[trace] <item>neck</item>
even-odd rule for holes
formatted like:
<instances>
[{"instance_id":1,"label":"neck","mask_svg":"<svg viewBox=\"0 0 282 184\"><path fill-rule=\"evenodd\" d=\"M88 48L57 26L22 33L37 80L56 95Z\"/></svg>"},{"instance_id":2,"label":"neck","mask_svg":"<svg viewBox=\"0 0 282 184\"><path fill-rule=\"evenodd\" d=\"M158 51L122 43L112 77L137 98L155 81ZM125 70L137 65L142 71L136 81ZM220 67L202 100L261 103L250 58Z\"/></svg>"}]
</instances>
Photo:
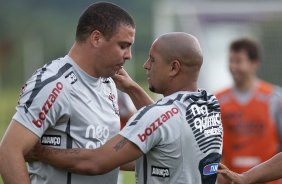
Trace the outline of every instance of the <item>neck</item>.
<instances>
[{"instance_id":1,"label":"neck","mask_svg":"<svg viewBox=\"0 0 282 184\"><path fill-rule=\"evenodd\" d=\"M87 43L81 43L75 42L70 50L68 54L79 67L85 72L89 75L93 77L98 78L99 76L95 70L93 69L95 68L94 65L93 60L92 60L88 58L93 58L93 57L90 52L88 46L87 48Z\"/></svg>"},{"instance_id":2,"label":"neck","mask_svg":"<svg viewBox=\"0 0 282 184\"><path fill-rule=\"evenodd\" d=\"M178 86L174 86L169 89L162 95L167 96L168 96L176 92L183 91L196 92L198 89L197 82L196 81L192 82L188 82L186 83L191 85L187 85L183 86L178 84L183 84L183 82L175 82L172 84L180 85Z\"/></svg>"},{"instance_id":3,"label":"neck","mask_svg":"<svg viewBox=\"0 0 282 184\"><path fill-rule=\"evenodd\" d=\"M251 90L255 87L256 83L256 78L254 77L250 77L250 78L241 83L235 83L235 87L238 91L242 92L246 92Z\"/></svg>"}]
</instances>

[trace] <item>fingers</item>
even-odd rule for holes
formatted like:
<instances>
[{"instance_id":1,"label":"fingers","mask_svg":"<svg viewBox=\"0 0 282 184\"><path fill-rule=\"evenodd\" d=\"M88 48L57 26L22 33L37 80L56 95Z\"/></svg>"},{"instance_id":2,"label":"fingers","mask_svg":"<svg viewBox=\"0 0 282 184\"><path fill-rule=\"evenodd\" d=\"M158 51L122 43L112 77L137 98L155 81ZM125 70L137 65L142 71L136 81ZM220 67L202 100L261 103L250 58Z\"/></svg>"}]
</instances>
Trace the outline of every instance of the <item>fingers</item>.
<instances>
[{"instance_id":1,"label":"fingers","mask_svg":"<svg viewBox=\"0 0 282 184\"><path fill-rule=\"evenodd\" d=\"M228 170L229 172L229 170L224 164L220 163L219 163L219 167L217 173L222 174L226 174Z\"/></svg>"},{"instance_id":2,"label":"fingers","mask_svg":"<svg viewBox=\"0 0 282 184\"><path fill-rule=\"evenodd\" d=\"M123 69L121 69L118 71L117 72L118 76L119 75L127 76L128 75L126 71L124 70L126 69L121 68Z\"/></svg>"},{"instance_id":3,"label":"fingers","mask_svg":"<svg viewBox=\"0 0 282 184\"><path fill-rule=\"evenodd\" d=\"M220 163L219 164L219 168L222 169L228 169L224 164Z\"/></svg>"},{"instance_id":4,"label":"fingers","mask_svg":"<svg viewBox=\"0 0 282 184\"><path fill-rule=\"evenodd\" d=\"M118 71L117 72L112 78L115 80L122 80L123 78L128 76L128 75L124 69L123 68Z\"/></svg>"},{"instance_id":5,"label":"fingers","mask_svg":"<svg viewBox=\"0 0 282 184\"><path fill-rule=\"evenodd\" d=\"M245 183L243 182L243 178L237 173L233 172L234 171L228 170L230 169L223 164L221 163L220 162L219 167L217 173L221 175L230 182L232 183L230 184L241 184Z\"/></svg>"},{"instance_id":6,"label":"fingers","mask_svg":"<svg viewBox=\"0 0 282 184\"><path fill-rule=\"evenodd\" d=\"M114 74L116 75L112 76L112 78L114 81L119 80L121 80L123 76L118 75L120 74Z\"/></svg>"}]
</instances>

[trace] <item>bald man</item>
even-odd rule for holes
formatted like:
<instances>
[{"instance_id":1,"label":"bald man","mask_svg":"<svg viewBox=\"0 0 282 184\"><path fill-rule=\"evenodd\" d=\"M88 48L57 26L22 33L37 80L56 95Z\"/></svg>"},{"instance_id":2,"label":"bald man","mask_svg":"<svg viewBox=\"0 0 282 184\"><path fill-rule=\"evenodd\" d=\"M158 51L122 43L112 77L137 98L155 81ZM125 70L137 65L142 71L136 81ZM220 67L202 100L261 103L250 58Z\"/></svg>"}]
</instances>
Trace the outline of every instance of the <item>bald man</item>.
<instances>
[{"instance_id":1,"label":"bald man","mask_svg":"<svg viewBox=\"0 0 282 184\"><path fill-rule=\"evenodd\" d=\"M134 170L134 164L126 164L136 160L136 166L137 178L138 183L158 184L160 183L211 184L215 183L218 164L221 158L223 133L220 115L220 108L215 96L197 87L197 82L200 69L203 61L201 48L198 41L194 36L184 33L169 33L161 36L155 40L151 47L148 60L145 62L144 67L146 69L149 88L152 92L163 94L164 98L153 104L142 108L130 119L124 129L116 136L111 139L103 146L95 150L77 149L72 149L62 150L43 147L38 145L33 154L42 161L60 168L63 168L75 173L93 175L102 174L110 171L122 165L129 170ZM138 86L123 70L114 77L118 86L124 91L128 93L132 93L131 88Z\"/></svg>"}]
</instances>

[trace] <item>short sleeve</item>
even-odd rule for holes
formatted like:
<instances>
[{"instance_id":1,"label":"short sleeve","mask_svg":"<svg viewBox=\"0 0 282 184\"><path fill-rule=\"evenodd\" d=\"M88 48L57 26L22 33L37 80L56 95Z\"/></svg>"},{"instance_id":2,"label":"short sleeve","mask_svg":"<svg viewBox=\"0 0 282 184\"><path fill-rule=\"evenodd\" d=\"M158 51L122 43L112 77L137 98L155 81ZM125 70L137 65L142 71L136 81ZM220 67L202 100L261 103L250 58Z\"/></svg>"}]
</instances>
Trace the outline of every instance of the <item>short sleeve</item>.
<instances>
[{"instance_id":1,"label":"short sleeve","mask_svg":"<svg viewBox=\"0 0 282 184\"><path fill-rule=\"evenodd\" d=\"M152 148L161 143L165 136L164 132L167 127L166 125L175 120L176 116L178 116L179 110L177 107L160 106L156 106L152 105L153 106L148 106L141 109L133 116L130 119L126 125L119 134L126 138L138 146L144 154L150 151Z\"/></svg>"},{"instance_id":2,"label":"short sleeve","mask_svg":"<svg viewBox=\"0 0 282 184\"><path fill-rule=\"evenodd\" d=\"M16 109L16 113L12 118L17 121L28 129L34 133L40 138L48 128L56 125L57 121L64 116L69 114L69 97L67 91L67 86L63 78L42 82L37 82L31 78L23 87Z\"/></svg>"},{"instance_id":3,"label":"short sleeve","mask_svg":"<svg viewBox=\"0 0 282 184\"><path fill-rule=\"evenodd\" d=\"M129 115L130 114L131 114L136 111L136 109L132 101L128 95L128 94L125 93L119 90L118 91L118 103L120 111L120 115L121 117L125 117Z\"/></svg>"},{"instance_id":4,"label":"short sleeve","mask_svg":"<svg viewBox=\"0 0 282 184\"><path fill-rule=\"evenodd\" d=\"M273 118L274 116L274 122L275 120L277 128L281 141L282 139L282 89L280 87L276 87L275 89L274 87L274 93L273 91L272 97L270 101L271 111Z\"/></svg>"}]
</instances>

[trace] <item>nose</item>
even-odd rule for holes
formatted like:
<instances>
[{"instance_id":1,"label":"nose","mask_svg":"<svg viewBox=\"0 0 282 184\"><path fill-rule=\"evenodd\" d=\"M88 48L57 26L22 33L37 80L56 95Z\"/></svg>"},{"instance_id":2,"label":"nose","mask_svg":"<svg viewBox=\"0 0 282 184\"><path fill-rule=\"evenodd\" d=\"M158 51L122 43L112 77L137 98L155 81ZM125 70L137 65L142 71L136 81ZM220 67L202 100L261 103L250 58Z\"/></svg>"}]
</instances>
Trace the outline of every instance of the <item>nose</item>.
<instances>
[{"instance_id":1,"label":"nose","mask_svg":"<svg viewBox=\"0 0 282 184\"><path fill-rule=\"evenodd\" d=\"M236 62L230 61L229 62L229 69L231 72L237 69L237 65Z\"/></svg>"},{"instance_id":2,"label":"nose","mask_svg":"<svg viewBox=\"0 0 282 184\"><path fill-rule=\"evenodd\" d=\"M150 65L149 64L149 59L144 63L143 67L144 69L149 70Z\"/></svg>"},{"instance_id":3,"label":"nose","mask_svg":"<svg viewBox=\"0 0 282 184\"><path fill-rule=\"evenodd\" d=\"M130 60L132 58L131 49L132 48L127 48L124 54L125 61L126 60Z\"/></svg>"}]
</instances>

